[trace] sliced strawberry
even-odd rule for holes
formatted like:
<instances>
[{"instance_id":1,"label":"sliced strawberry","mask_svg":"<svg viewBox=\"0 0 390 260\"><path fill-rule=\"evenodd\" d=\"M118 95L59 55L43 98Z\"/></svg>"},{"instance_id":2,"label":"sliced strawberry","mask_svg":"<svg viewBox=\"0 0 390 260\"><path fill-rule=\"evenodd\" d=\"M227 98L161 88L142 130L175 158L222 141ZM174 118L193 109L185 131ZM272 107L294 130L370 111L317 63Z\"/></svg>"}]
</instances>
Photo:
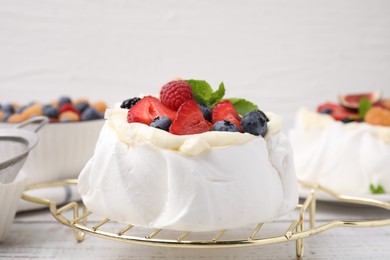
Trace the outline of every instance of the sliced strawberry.
<instances>
[{"instance_id":1,"label":"sliced strawberry","mask_svg":"<svg viewBox=\"0 0 390 260\"><path fill-rule=\"evenodd\" d=\"M190 100L183 103L178 110L175 119L171 125L169 129L170 133L178 135L182 135L202 133L210 130L211 124L205 120L203 114L194 100Z\"/></svg>"},{"instance_id":2,"label":"sliced strawberry","mask_svg":"<svg viewBox=\"0 0 390 260\"><path fill-rule=\"evenodd\" d=\"M217 104L212 108L212 123L214 124L215 122L225 120L229 121L235 125L236 125L240 132L242 132L241 125L240 126L241 118L235 109L231 101L227 100L223 100Z\"/></svg>"},{"instance_id":3,"label":"sliced strawberry","mask_svg":"<svg viewBox=\"0 0 390 260\"><path fill-rule=\"evenodd\" d=\"M340 105L331 102L327 102L323 104L322 104L317 108L317 112L321 113L325 113L330 115L331 116L336 120L339 121L347 118L351 118L352 119L357 117L357 113L356 112L352 112L349 110Z\"/></svg>"},{"instance_id":4,"label":"sliced strawberry","mask_svg":"<svg viewBox=\"0 0 390 260\"><path fill-rule=\"evenodd\" d=\"M150 96L146 96L129 109L127 119L128 123L137 122L143 123L149 125L153 120L155 118L159 116L167 116L173 121L175 117L176 112L168 108L161 103L157 98Z\"/></svg>"}]
</instances>

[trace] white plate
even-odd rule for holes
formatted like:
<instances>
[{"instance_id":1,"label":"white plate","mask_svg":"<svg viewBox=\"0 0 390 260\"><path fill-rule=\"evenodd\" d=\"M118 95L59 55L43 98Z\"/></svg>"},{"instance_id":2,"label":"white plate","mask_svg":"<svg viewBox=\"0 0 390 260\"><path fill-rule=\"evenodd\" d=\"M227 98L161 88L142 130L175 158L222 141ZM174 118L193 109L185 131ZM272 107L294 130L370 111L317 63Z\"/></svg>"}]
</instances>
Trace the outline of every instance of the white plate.
<instances>
[{"instance_id":1,"label":"white plate","mask_svg":"<svg viewBox=\"0 0 390 260\"><path fill-rule=\"evenodd\" d=\"M386 202L390 202L390 194L363 194L359 195L353 194L355 195L347 194L341 194L339 195L353 196L351 197L373 199ZM332 202L345 203L325 192L321 190L317 190L316 197L318 201ZM299 197L302 198L306 198L310 193L310 189L302 186L300 184L299 189Z\"/></svg>"}]
</instances>

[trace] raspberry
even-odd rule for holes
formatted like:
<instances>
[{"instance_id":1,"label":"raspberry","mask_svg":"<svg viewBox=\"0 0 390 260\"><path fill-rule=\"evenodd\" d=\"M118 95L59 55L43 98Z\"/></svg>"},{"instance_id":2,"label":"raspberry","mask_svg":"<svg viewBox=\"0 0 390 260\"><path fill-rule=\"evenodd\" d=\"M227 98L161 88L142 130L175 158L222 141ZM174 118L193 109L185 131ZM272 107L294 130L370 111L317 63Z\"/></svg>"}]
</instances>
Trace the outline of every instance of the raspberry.
<instances>
[{"instance_id":1,"label":"raspberry","mask_svg":"<svg viewBox=\"0 0 390 260\"><path fill-rule=\"evenodd\" d=\"M171 81L164 85L161 90L160 93L160 98L162 103L169 108L175 111L177 111L181 105L185 102L193 99L193 96L192 89L189 83L183 80L177 80L175 81Z\"/></svg>"},{"instance_id":2,"label":"raspberry","mask_svg":"<svg viewBox=\"0 0 390 260\"><path fill-rule=\"evenodd\" d=\"M366 122L373 125L390 126L390 111L379 107L373 107L373 108L369 110L366 114L364 119L365 121Z\"/></svg>"}]
</instances>

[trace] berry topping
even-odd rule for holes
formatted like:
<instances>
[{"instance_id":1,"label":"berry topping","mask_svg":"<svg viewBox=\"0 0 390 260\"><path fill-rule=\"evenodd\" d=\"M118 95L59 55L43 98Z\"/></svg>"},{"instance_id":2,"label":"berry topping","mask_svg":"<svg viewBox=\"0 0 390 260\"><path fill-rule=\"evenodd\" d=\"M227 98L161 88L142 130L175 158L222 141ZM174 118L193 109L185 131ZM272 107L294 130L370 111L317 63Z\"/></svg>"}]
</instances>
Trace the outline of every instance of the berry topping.
<instances>
[{"instance_id":1,"label":"berry topping","mask_svg":"<svg viewBox=\"0 0 390 260\"><path fill-rule=\"evenodd\" d=\"M379 91L374 91L376 92L357 94L343 95L339 96L340 102L340 104L346 108L353 109L358 109L359 107L360 100L364 98L368 99L372 104L376 103L377 102L381 99L381 92Z\"/></svg>"},{"instance_id":2,"label":"berry topping","mask_svg":"<svg viewBox=\"0 0 390 260\"><path fill-rule=\"evenodd\" d=\"M178 110L175 119L169 129L170 133L178 135L182 135L202 133L210 130L211 126L209 122L205 120L203 115L197 104L194 100L189 100L182 104Z\"/></svg>"},{"instance_id":3,"label":"berry topping","mask_svg":"<svg viewBox=\"0 0 390 260\"><path fill-rule=\"evenodd\" d=\"M205 119L209 121L210 123L212 120L212 112L211 108L207 106L202 104L198 104L198 106L200 109Z\"/></svg>"},{"instance_id":4,"label":"berry topping","mask_svg":"<svg viewBox=\"0 0 390 260\"><path fill-rule=\"evenodd\" d=\"M216 121L212 127L212 131L222 131L235 132L239 132L238 128L234 124L229 121L225 120L221 121Z\"/></svg>"},{"instance_id":5,"label":"berry topping","mask_svg":"<svg viewBox=\"0 0 390 260\"><path fill-rule=\"evenodd\" d=\"M215 105L212 109L212 123L219 121L227 120L236 125L240 132L241 132L241 128L240 123L241 119L239 115L235 109L231 101L227 100L224 100Z\"/></svg>"},{"instance_id":6,"label":"berry topping","mask_svg":"<svg viewBox=\"0 0 390 260\"><path fill-rule=\"evenodd\" d=\"M141 98L137 97L133 97L135 98L132 98L124 100L120 106L122 108L129 109L134 106L137 102L141 100Z\"/></svg>"},{"instance_id":7,"label":"berry topping","mask_svg":"<svg viewBox=\"0 0 390 260\"><path fill-rule=\"evenodd\" d=\"M172 123L171 119L169 117L165 116L160 116L162 117L156 117L149 126L153 127L166 131L168 131L170 126Z\"/></svg>"},{"instance_id":8,"label":"berry topping","mask_svg":"<svg viewBox=\"0 0 390 260\"><path fill-rule=\"evenodd\" d=\"M258 110L254 110L245 114L241 121L241 126L244 131L245 132L258 136L260 135L264 137L267 132L268 127L267 126L267 121L270 121L269 120L262 111Z\"/></svg>"},{"instance_id":9,"label":"berry topping","mask_svg":"<svg viewBox=\"0 0 390 260\"><path fill-rule=\"evenodd\" d=\"M99 119L103 118L103 115L96 110L96 109L92 107L88 107L88 108L84 110L84 111L81 115L81 119L84 120L92 120Z\"/></svg>"},{"instance_id":10,"label":"berry topping","mask_svg":"<svg viewBox=\"0 0 390 260\"><path fill-rule=\"evenodd\" d=\"M193 99L193 94L191 86L187 81L181 80L174 80L176 81L171 81L164 85L161 90L160 93L160 98L162 103L169 108L173 110L177 111L182 104L187 101Z\"/></svg>"},{"instance_id":11,"label":"berry topping","mask_svg":"<svg viewBox=\"0 0 390 260\"><path fill-rule=\"evenodd\" d=\"M352 112L348 110L342 106L334 103L329 102L325 102L327 103L322 104L317 108L317 112L321 113L328 114L334 118L334 119L339 121L344 119L347 118L352 118L356 117L356 113Z\"/></svg>"},{"instance_id":12,"label":"berry topping","mask_svg":"<svg viewBox=\"0 0 390 260\"><path fill-rule=\"evenodd\" d=\"M74 107L78 112L79 110L79 113L83 113L85 110L86 109L89 107L89 103L87 102L79 102L75 104Z\"/></svg>"},{"instance_id":13,"label":"berry topping","mask_svg":"<svg viewBox=\"0 0 390 260\"><path fill-rule=\"evenodd\" d=\"M70 97L64 96L62 97L60 97L58 101L58 107L60 107L65 104L72 104L72 101Z\"/></svg>"},{"instance_id":14,"label":"berry topping","mask_svg":"<svg viewBox=\"0 0 390 260\"><path fill-rule=\"evenodd\" d=\"M366 122L373 125L390 126L390 112L389 110L378 107L373 107L366 113L365 118L364 118Z\"/></svg>"},{"instance_id":15,"label":"berry topping","mask_svg":"<svg viewBox=\"0 0 390 260\"><path fill-rule=\"evenodd\" d=\"M136 122L143 123L149 125L153 120L155 118L159 116L167 116L173 121L176 113L172 110L162 104L157 98L150 96L146 96L143 98L132 107L129 109L128 114L127 120L129 123Z\"/></svg>"},{"instance_id":16,"label":"berry topping","mask_svg":"<svg viewBox=\"0 0 390 260\"><path fill-rule=\"evenodd\" d=\"M57 109L50 105L46 105L42 107L43 114L48 117L51 118L58 118L59 114Z\"/></svg>"}]
</instances>

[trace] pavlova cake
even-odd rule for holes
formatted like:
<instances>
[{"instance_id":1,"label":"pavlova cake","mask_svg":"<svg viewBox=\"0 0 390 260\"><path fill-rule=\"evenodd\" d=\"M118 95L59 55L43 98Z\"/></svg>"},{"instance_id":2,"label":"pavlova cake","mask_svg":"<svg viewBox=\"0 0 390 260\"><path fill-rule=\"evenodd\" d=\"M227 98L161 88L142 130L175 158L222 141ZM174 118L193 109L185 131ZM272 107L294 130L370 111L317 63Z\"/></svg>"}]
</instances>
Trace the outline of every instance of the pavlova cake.
<instances>
[{"instance_id":1,"label":"pavlova cake","mask_svg":"<svg viewBox=\"0 0 390 260\"><path fill-rule=\"evenodd\" d=\"M295 208L298 200L298 192L291 147L287 138L281 131L281 118L273 113L264 113L253 103L237 98L223 99L225 89L222 82L215 93L207 82L196 80L174 80L163 86L158 97L150 96L137 97L126 100L112 109L108 109L105 114L106 122L102 129L93 155L79 176L79 189L84 203L92 212L117 221L143 227L193 231L210 231L224 229L231 229L262 222L271 221Z\"/></svg>"},{"instance_id":2,"label":"pavlova cake","mask_svg":"<svg viewBox=\"0 0 390 260\"><path fill-rule=\"evenodd\" d=\"M339 103L327 102L318 106L317 111L311 111L306 108L301 108L296 115L295 125L291 131L289 136L293 146L295 164L298 178L313 183L317 183L332 189L342 194L358 195L371 194L390 193L390 100L382 99L380 91L372 93L340 96Z\"/></svg>"}]
</instances>

